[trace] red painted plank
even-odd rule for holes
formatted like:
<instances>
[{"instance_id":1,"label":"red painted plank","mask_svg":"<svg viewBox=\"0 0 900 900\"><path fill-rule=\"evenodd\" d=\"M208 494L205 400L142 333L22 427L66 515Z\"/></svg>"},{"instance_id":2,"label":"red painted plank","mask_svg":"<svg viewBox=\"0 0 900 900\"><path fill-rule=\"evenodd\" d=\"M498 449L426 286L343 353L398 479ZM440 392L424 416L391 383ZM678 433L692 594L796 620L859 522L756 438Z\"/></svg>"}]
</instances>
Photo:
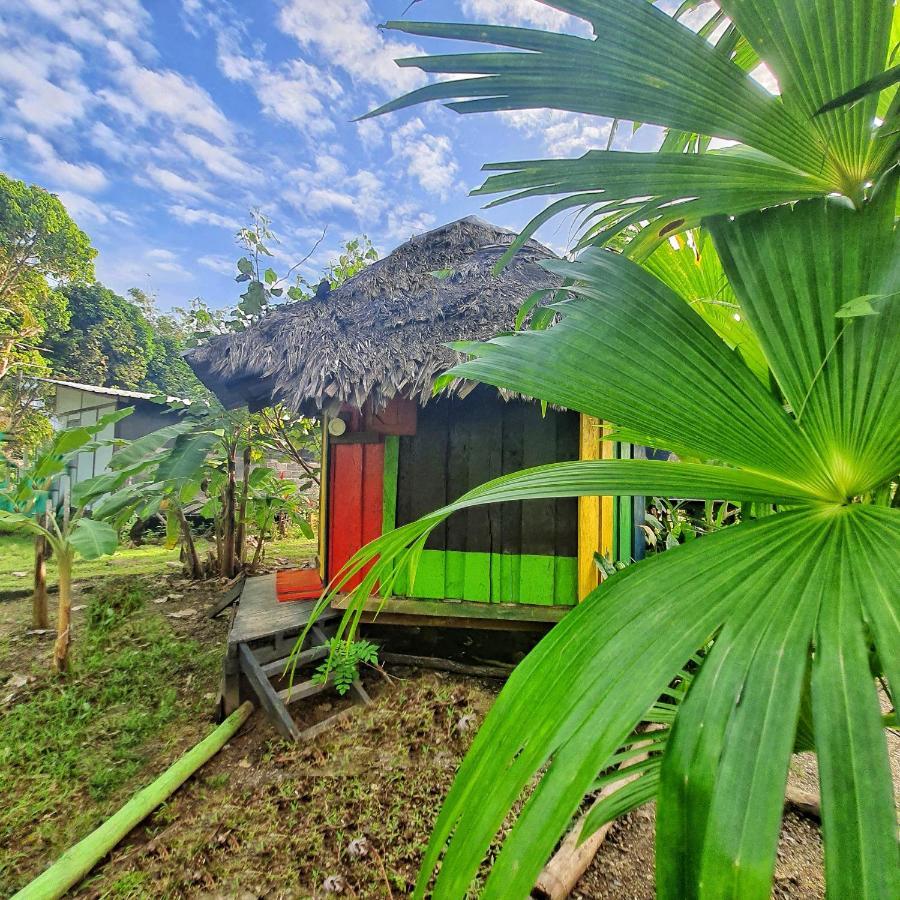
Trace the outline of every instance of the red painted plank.
<instances>
[{"instance_id":1,"label":"red painted plank","mask_svg":"<svg viewBox=\"0 0 900 900\"><path fill-rule=\"evenodd\" d=\"M333 578L356 551L381 534L382 512L384 448L382 444L336 444L332 447L330 488L330 510L328 572L329 579ZM364 574L365 569L349 581L344 589L351 589L359 584Z\"/></svg>"},{"instance_id":2,"label":"red painted plank","mask_svg":"<svg viewBox=\"0 0 900 900\"><path fill-rule=\"evenodd\" d=\"M359 514L362 498L362 444L334 444L331 449L330 510L328 569L329 580L333 579L358 547L361 527Z\"/></svg>"}]
</instances>

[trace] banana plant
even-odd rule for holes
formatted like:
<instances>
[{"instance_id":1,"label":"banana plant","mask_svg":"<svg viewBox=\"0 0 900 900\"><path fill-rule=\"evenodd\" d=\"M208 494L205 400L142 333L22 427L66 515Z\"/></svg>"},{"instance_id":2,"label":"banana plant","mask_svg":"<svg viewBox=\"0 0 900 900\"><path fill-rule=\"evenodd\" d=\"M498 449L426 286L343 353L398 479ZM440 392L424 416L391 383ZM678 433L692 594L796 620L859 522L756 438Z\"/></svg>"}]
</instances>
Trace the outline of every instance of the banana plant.
<instances>
[{"instance_id":1,"label":"banana plant","mask_svg":"<svg viewBox=\"0 0 900 900\"><path fill-rule=\"evenodd\" d=\"M133 479L141 479L146 470L160 459L166 443L189 427L183 423L166 426L127 445L122 441L96 438L106 427L131 414L133 406L101 417L95 424L59 430L45 447L38 451L27 467L17 472L15 477L4 478L0 491L0 525L41 537L52 550L57 560L59 583L57 634L53 655L53 666L61 674L69 669L69 650L72 640L71 608L73 563L76 556L90 560L115 553L118 546L117 518L141 504L144 498L142 489L128 483ZM67 473L80 454L111 445L120 449L112 456L108 472L76 483L69 494L56 505L52 500L51 491L57 479Z\"/></svg>"},{"instance_id":2,"label":"banana plant","mask_svg":"<svg viewBox=\"0 0 900 900\"><path fill-rule=\"evenodd\" d=\"M641 785L658 802L656 892L661 899L770 897L785 786L795 738L813 740L819 763L827 890L835 898L893 898L900 892L893 789L874 670L891 698L900 684L900 631L896 572L900 570L900 513L893 504L900 461L900 305L882 302L872 315L846 316L847 305L898 292L896 83L886 78L900 18L889 0L720 0L733 35L728 53L644 0L554 0L552 5L591 24L593 38L492 25L398 22L388 26L413 35L489 44L507 49L401 59L398 64L448 75L374 111L379 114L437 98L461 113L546 107L664 126L670 133L660 153L593 150L579 159L498 163L480 192L519 197L557 196L506 255L552 214L579 208L590 223L577 260L544 263L567 284L570 298L554 305L555 325L460 347L472 356L446 376L479 381L592 415L685 461L610 460L567 462L502 477L419 520L389 532L356 554L331 587L334 591L369 564L340 628L347 634L359 623L362 597L390 591L403 566L413 569L430 530L458 510L499 501L606 494L670 496L755 505L770 512L679 545L610 577L558 624L513 673L478 734L447 796L422 864L415 896L464 897L494 841L502 843L482 891L485 898L525 897L585 794L667 691L678 670L703 646L711 649L673 713L655 783ZM755 363L658 268L640 266L666 239L698 227L714 247L729 291L756 341ZM776 77L781 94L770 94L746 73L758 61ZM601 245L626 227L635 233L620 254ZM855 91L852 105L827 105L874 80L881 92ZM710 151L707 138L732 140L732 147Z\"/></svg>"}]
</instances>

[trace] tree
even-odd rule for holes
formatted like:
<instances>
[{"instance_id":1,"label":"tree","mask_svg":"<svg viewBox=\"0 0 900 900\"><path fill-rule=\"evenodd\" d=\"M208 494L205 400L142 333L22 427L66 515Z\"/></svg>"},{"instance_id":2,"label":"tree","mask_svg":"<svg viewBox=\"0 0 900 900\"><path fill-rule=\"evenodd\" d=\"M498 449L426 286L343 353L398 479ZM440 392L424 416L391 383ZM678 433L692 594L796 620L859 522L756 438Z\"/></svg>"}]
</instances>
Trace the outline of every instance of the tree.
<instances>
[{"instance_id":1,"label":"tree","mask_svg":"<svg viewBox=\"0 0 900 900\"><path fill-rule=\"evenodd\" d=\"M48 336L47 344L57 375L85 383L138 389L144 382L154 347L153 329L137 306L99 283L74 284L62 289L68 304L70 319L67 331Z\"/></svg>"},{"instance_id":2,"label":"tree","mask_svg":"<svg viewBox=\"0 0 900 900\"><path fill-rule=\"evenodd\" d=\"M313 535L301 494L314 483L311 478L298 482L280 479L274 470L264 464L263 454L270 446L270 438L262 435L260 419L243 411L228 411L214 408L196 418L189 431L178 438L169 457L154 471L153 480L167 514L167 543L173 547L181 540L186 573L196 579L214 575L231 578L242 571L252 570L259 564L276 515L286 516L310 539ZM199 559L185 510L190 506L213 523L215 551L206 565ZM257 543L253 557L247 560L247 543L252 535Z\"/></svg>"},{"instance_id":3,"label":"tree","mask_svg":"<svg viewBox=\"0 0 900 900\"><path fill-rule=\"evenodd\" d=\"M65 474L80 453L113 443L95 439L103 429L133 412L131 407L105 415L93 425L72 427L57 432L51 441L35 455L28 465L16 471L4 460L5 471L0 478L0 525L33 534L52 549L57 561L59 576L59 593L56 642L54 646L54 667L62 674L69 668L69 650L72 639L71 612L73 562L76 555L89 560L114 553L118 546L118 525L148 500L145 485L127 483L166 457L165 444L189 428L191 424L182 422L164 427L129 444L113 455L108 472L77 483L69 494L55 504L52 493L55 481ZM36 565L36 582L40 581L39 561ZM42 555L43 547L37 547L38 555Z\"/></svg>"},{"instance_id":4,"label":"tree","mask_svg":"<svg viewBox=\"0 0 900 900\"><path fill-rule=\"evenodd\" d=\"M523 897L597 776L635 755L636 727L670 693L686 660L700 666L680 703L671 705L658 752L619 802L619 810L657 798L657 895L666 898L769 898L771 891L785 783L794 740L811 731L818 756L829 897L890 898L900 893L892 784L875 674L893 698L900 685L900 637L895 573L900 569L900 526L895 479L900 467L900 275L896 266L897 90L885 87L893 7L887 0L844 0L826 7L797 0L726 0L698 35L644 0L587 0L554 4L593 26L593 40L533 30L441 23L388 23L409 34L485 43L512 49L403 61L454 78L430 83L376 113L442 98L457 112L548 107L665 126L669 132L659 154L594 150L577 159L502 163L479 192L558 197L524 234L564 208L582 211L578 259L545 263L569 286L555 325L469 346L472 358L447 375L491 384L610 421L627 437L676 452L683 461L609 460L563 463L506 476L382 537L355 556L337 585L378 557L358 588L342 628L378 582L387 594L397 571L414 562L429 531L457 509L503 500L604 494L674 496L746 503L745 520L629 567L606 581L552 630L511 676L480 731L441 810L421 871L415 895L463 897L494 840L502 842L482 897ZM671 286L672 266L638 266L671 236L699 227L713 243L733 297L759 343L764 372L733 350L735 343ZM779 81L780 96L765 93L746 73L763 61ZM622 253L603 248L604 242L631 230ZM709 151L711 136L738 143ZM524 794L512 827L497 834ZM855 105L829 104L849 91Z\"/></svg>"},{"instance_id":5,"label":"tree","mask_svg":"<svg viewBox=\"0 0 900 900\"><path fill-rule=\"evenodd\" d=\"M151 328L153 333L152 344L145 374L140 388L153 391L175 398L208 402L211 396L199 381L181 355L185 348L188 335L175 315L162 314L158 312L154 296L134 286L127 291L132 303L140 312Z\"/></svg>"},{"instance_id":6,"label":"tree","mask_svg":"<svg viewBox=\"0 0 900 900\"><path fill-rule=\"evenodd\" d=\"M48 277L56 284L93 278L92 260L96 254L87 236L74 223L57 197L38 187L14 180L0 173L0 380L13 364L16 350L31 349L47 326L45 312L54 292L47 283Z\"/></svg>"},{"instance_id":7,"label":"tree","mask_svg":"<svg viewBox=\"0 0 900 900\"><path fill-rule=\"evenodd\" d=\"M298 271L313 255L327 233L326 228L307 254L280 276L266 261L274 257L269 245L280 243L268 217L257 208L251 211L250 223L239 230L236 236L237 244L246 252L237 260L235 281L245 286L238 303L232 309L215 309L198 297L193 299L187 309L177 308L175 312L191 344L201 343L218 334L244 330L269 314L273 307L286 301L303 302L325 295L377 259L377 252L366 235L349 240L343 246L337 260L327 266L319 282L313 284Z\"/></svg>"}]
</instances>

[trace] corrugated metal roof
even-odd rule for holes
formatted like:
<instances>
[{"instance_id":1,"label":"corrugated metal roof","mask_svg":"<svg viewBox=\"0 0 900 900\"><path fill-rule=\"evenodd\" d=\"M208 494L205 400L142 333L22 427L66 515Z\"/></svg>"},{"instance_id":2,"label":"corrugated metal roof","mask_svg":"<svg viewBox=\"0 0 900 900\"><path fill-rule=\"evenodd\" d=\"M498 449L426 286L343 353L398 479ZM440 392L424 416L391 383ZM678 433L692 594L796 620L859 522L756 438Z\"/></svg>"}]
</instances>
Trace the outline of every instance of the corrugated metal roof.
<instances>
[{"instance_id":1,"label":"corrugated metal roof","mask_svg":"<svg viewBox=\"0 0 900 900\"><path fill-rule=\"evenodd\" d=\"M49 378L39 378L38 380L48 383L83 391L88 393L134 399L150 400L161 395L148 392L144 392L125 389L86 384L66 380ZM166 395L166 403L176 402L190 404L191 400Z\"/></svg>"}]
</instances>

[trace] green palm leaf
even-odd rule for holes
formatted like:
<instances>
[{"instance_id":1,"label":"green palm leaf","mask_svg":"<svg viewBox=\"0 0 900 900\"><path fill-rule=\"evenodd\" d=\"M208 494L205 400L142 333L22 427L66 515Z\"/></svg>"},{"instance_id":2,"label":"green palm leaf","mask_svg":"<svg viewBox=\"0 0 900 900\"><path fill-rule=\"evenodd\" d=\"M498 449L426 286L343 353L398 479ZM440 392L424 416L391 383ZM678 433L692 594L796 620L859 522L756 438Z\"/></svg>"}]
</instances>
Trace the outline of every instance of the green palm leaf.
<instances>
[{"instance_id":1,"label":"green palm leaf","mask_svg":"<svg viewBox=\"0 0 900 900\"><path fill-rule=\"evenodd\" d=\"M455 77L424 86L367 114L377 115L437 99L459 112L552 108L665 126L669 131L662 154L628 154L620 163L617 152L594 151L580 160L498 164L508 174L489 178L479 193L510 191L515 197L565 194L526 227L526 236L554 214L569 209L599 203L592 216L601 220L586 231L583 240L607 241L626 224L654 220L657 230L645 233L630 253L645 256L665 234L696 226L704 215L734 214L808 196L841 193L859 206L868 188L895 161L897 136L873 125L879 99L873 94L822 117L813 115L825 103L865 82L881 83L887 61L892 5L890 0L841 0L835 8L801 0L735 0L722 6L733 22L714 45L708 42L717 13L697 35L644 0L560 0L553 5L592 24L594 39L502 26L393 21L386 26L409 34L499 46L505 50L400 59L397 64ZM733 140L742 145L712 164L702 160L671 162L685 150L705 150L711 136ZM755 176L737 175L731 192L725 188L725 160L745 154L750 147L757 151ZM781 95L770 96L746 72L762 60L780 77ZM629 169L634 181L649 185L625 196L620 174ZM654 184L654 174L671 165L669 184ZM691 190L701 173L710 175L701 187ZM667 214L665 203L676 204Z\"/></svg>"},{"instance_id":2,"label":"green palm leaf","mask_svg":"<svg viewBox=\"0 0 900 900\"><path fill-rule=\"evenodd\" d=\"M649 258L643 262L643 267L665 283L688 302L730 348L738 350L743 360L759 379L767 383L769 378L769 368L758 338L742 309L726 276L712 241L705 230L697 229L688 233L688 241L679 239L662 243Z\"/></svg>"},{"instance_id":3,"label":"green palm leaf","mask_svg":"<svg viewBox=\"0 0 900 900\"><path fill-rule=\"evenodd\" d=\"M524 332L479 344L459 346L477 357L456 367L450 375L497 385L611 421L621 428L648 436L653 446L664 447L690 457L719 460L761 472L775 473L824 492L834 488L812 445L795 426L772 395L685 301L642 268L610 251L590 249L574 263L554 261L545 264L550 271L576 282L569 290L580 298L553 306L562 316L560 323L545 332ZM653 358L661 347L680 362L677 379L654 364ZM656 396L655 404L635 402L636 396Z\"/></svg>"},{"instance_id":4,"label":"green palm leaf","mask_svg":"<svg viewBox=\"0 0 900 900\"><path fill-rule=\"evenodd\" d=\"M896 511L861 507L859 518L868 517L870 528L857 530L852 536L863 565L836 573L839 596L832 604L823 604L817 625L812 685L813 711L821 787L826 872L829 894L838 897L896 897L900 891L895 812L891 776L878 699L873 690L861 600L870 593L885 596L889 586L883 582L884 573L897 570L897 548L900 543L900 515ZM879 630L876 644L883 660L898 649L896 628L885 642ZM864 545L877 531L889 534L889 546ZM891 685L896 696L897 654L888 662L894 679ZM896 594L893 605L896 615Z\"/></svg>"},{"instance_id":5,"label":"green palm leaf","mask_svg":"<svg viewBox=\"0 0 900 900\"><path fill-rule=\"evenodd\" d=\"M806 121L794 117L782 104L709 43L644 0L591 0L579 3L555 3L557 7L592 22L595 39L509 27L415 22L388 22L387 27L413 35L500 45L520 51L456 54L397 60L399 66L414 66L424 71L479 76L432 83L371 112L371 116L435 99L452 100L447 106L462 113L508 109L553 108L630 120L739 141L808 171L821 170L823 145L818 145L818 136ZM676 58L685 64L674 68L669 61Z\"/></svg>"},{"instance_id":6,"label":"green palm leaf","mask_svg":"<svg viewBox=\"0 0 900 900\"><path fill-rule=\"evenodd\" d=\"M881 315L848 319L835 317L844 303L859 295L890 293L900 288L897 238L893 226L897 176L892 174L863 212L856 212L837 202L815 201L710 223L727 274L744 312L761 341L772 371L802 428L818 448L844 497L871 490L900 470L900 392L891 389L900 368L900 307L889 303Z\"/></svg>"},{"instance_id":7,"label":"green palm leaf","mask_svg":"<svg viewBox=\"0 0 900 900\"><path fill-rule=\"evenodd\" d=\"M650 229L630 252L632 256L644 253L667 234L697 225L703 216L723 210L736 214L794 200L822 195L831 189L828 180L798 170L771 157L739 148L695 154L676 152L645 153L593 150L575 160L540 160L487 164L484 169L504 171L487 179L473 194L506 194L488 207L535 196L566 195L530 221L497 264L505 264L542 224L566 209L585 206L596 210L587 214L584 221L601 220L586 231L586 239L595 239L601 228L608 229L608 237L633 218L655 222L655 229Z\"/></svg>"},{"instance_id":8,"label":"green palm leaf","mask_svg":"<svg viewBox=\"0 0 900 900\"><path fill-rule=\"evenodd\" d=\"M540 868L593 779L598 760L608 758L688 656L727 619L736 604L752 608L764 592L771 597L770 606L793 607L784 601L813 574L803 553L811 535L828 530L822 514L800 510L729 529L665 554L611 578L561 623L517 669L495 705L461 769L438 820L418 888L420 896L427 885L445 841L454 833L435 884L435 897L461 897L509 808L533 777L540 778L492 868L483 898L526 896ZM770 566L791 574L780 586L771 585ZM662 580L669 587L664 595L648 588ZM526 716L530 727L521 730Z\"/></svg>"},{"instance_id":9,"label":"green palm leaf","mask_svg":"<svg viewBox=\"0 0 900 900\"><path fill-rule=\"evenodd\" d=\"M888 56L893 4L890 0L834 0L825 7L807 0L722 0L721 6L752 46L757 47L780 84L784 106L797 118L812 123L846 181L842 191L854 198L865 181L882 168L890 147L887 141L873 141L872 122L877 110L877 97L869 96L837 115L813 118L823 105L883 72Z\"/></svg>"}]
</instances>

